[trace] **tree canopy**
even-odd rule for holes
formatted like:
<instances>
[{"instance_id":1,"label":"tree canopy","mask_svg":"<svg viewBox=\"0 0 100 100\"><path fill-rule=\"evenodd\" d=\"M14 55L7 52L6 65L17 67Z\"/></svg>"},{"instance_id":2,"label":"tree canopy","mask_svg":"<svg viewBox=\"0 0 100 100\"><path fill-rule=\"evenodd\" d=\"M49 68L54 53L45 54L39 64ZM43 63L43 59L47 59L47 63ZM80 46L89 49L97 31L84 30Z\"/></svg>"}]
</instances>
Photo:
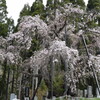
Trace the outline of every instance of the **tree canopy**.
<instances>
[{"instance_id":1,"label":"tree canopy","mask_svg":"<svg viewBox=\"0 0 100 100\"><path fill-rule=\"evenodd\" d=\"M7 16L8 12L7 11L6 0L1 0L0 3L0 36L4 36L3 37L7 36L7 34L13 31L14 26L14 22L12 18L8 18Z\"/></svg>"},{"instance_id":2,"label":"tree canopy","mask_svg":"<svg viewBox=\"0 0 100 100\"><path fill-rule=\"evenodd\" d=\"M23 8L20 13L20 17L28 15L30 15L30 11L31 9L29 5L30 4L25 4Z\"/></svg>"},{"instance_id":3,"label":"tree canopy","mask_svg":"<svg viewBox=\"0 0 100 100\"><path fill-rule=\"evenodd\" d=\"M87 8L88 12L90 10L94 10L92 9L100 11L100 0L89 0L88 3Z\"/></svg>"},{"instance_id":4,"label":"tree canopy","mask_svg":"<svg viewBox=\"0 0 100 100\"><path fill-rule=\"evenodd\" d=\"M31 15L33 16L38 14L41 15L44 13L44 9L43 0L37 0L32 4L31 9Z\"/></svg>"},{"instance_id":5,"label":"tree canopy","mask_svg":"<svg viewBox=\"0 0 100 100\"><path fill-rule=\"evenodd\" d=\"M7 17L7 12L8 14L7 10L6 1L5 0L1 0L0 3L0 22L5 22L5 21Z\"/></svg>"},{"instance_id":6,"label":"tree canopy","mask_svg":"<svg viewBox=\"0 0 100 100\"><path fill-rule=\"evenodd\" d=\"M76 4L80 6L85 7L85 4L84 0L70 0L71 3Z\"/></svg>"}]
</instances>

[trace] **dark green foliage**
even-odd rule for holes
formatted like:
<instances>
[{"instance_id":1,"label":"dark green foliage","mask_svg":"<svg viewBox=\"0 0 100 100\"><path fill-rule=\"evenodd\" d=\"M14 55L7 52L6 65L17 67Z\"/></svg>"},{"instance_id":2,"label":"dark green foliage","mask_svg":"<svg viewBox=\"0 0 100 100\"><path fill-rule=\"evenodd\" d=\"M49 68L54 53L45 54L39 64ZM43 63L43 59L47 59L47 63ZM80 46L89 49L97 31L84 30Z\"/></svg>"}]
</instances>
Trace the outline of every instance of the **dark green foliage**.
<instances>
[{"instance_id":1,"label":"dark green foliage","mask_svg":"<svg viewBox=\"0 0 100 100\"><path fill-rule=\"evenodd\" d=\"M46 11L46 16L49 16L52 9L53 10L54 9L54 5L52 1L53 0L47 0Z\"/></svg>"},{"instance_id":2,"label":"dark green foliage","mask_svg":"<svg viewBox=\"0 0 100 100\"><path fill-rule=\"evenodd\" d=\"M47 3L46 8L49 10L53 10L53 9L58 7L60 3L59 0L47 0Z\"/></svg>"},{"instance_id":3,"label":"dark green foliage","mask_svg":"<svg viewBox=\"0 0 100 100\"><path fill-rule=\"evenodd\" d=\"M99 26L94 22L96 21L89 21L87 24L89 28L93 28L97 26Z\"/></svg>"},{"instance_id":4,"label":"dark green foliage","mask_svg":"<svg viewBox=\"0 0 100 100\"><path fill-rule=\"evenodd\" d=\"M50 7L54 4L53 3L52 0L47 0L47 5L45 6Z\"/></svg>"},{"instance_id":5,"label":"dark green foliage","mask_svg":"<svg viewBox=\"0 0 100 100\"><path fill-rule=\"evenodd\" d=\"M29 50L23 49L22 51L21 49L20 55L22 56L23 60L24 60L32 56L35 50L36 51L40 49L40 44L38 39L35 38L37 37L33 38L31 42L32 42L32 44Z\"/></svg>"},{"instance_id":6,"label":"dark green foliage","mask_svg":"<svg viewBox=\"0 0 100 100\"><path fill-rule=\"evenodd\" d=\"M23 8L20 13L20 17L27 16L25 15L30 15L30 11L31 9L29 5L30 4L25 4Z\"/></svg>"},{"instance_id":7,"label":"dark green foliage","mask_svg":"<svg viewBox=\"0 0 100 100\"><path fill-rule=\"evenodd\" d=\"M61 5L64 6L64 4L70 3L81 6L83 8L85 7L85 3L84 0L62 0Z\"/></svg>"},{"instance_id":8,"label":"dark green foliage","mask_svg":"<svg viewBox=\"0 0 100 100\"><path fill-rule=\"evenodd\" d=\"M60 2L60 6L64 7L64 4L66 4L70 3L70 0L63 0Z\"/></svg>"},{"instance_id":9,"label":"dark green foliage","mask_svg":"<svg viewBox=\"0 0 100 100\"><path fill-rule=\"evenodd\" d=\"M60 4L59 0L54 0L54 8L57 9L60 5Z\"/></svg>"},{"instance_id":10,"label":"dark green foliage","mask_svg":"<svg viewBox=\"0 0 100 100\"><path fill-rule=\"evenodd\" d=\"M7 18L8 31L8 33L13 33L15 27L14 24L14 20L11 18Z\"/></svg>"},{"instance_id":11,"label":"dark green foliage","mask_svg":"<svg viewBox=\"0 0 100 100\"><path fill-rule=\"evenodd\" d=\"M8 34L8 33L12 33L14 29L14 20L10 18L6 18L8 19L6 21L8 22L4 23L0 22L0 36L6 37Z\"/></svg>"},{"instance_id":12,"label":"dark green foliage","mask_svg":"<svg viewBox=\"0 0 100 100\"><path fill-rule=\"evenodd\" d=\"M93 10L97 12L99 12L100 10L100 0L89 0L88 3L87 7L87 11L89 11ZM94 28L92 27L100 26L100 17L97 17L97 19L89 23L90 24L89 27ZM96 23L98 20L98 26Z\"/></svg>"},{"instance_id":13,"label":"dark green foliage","mask_svg":"<svg viewBox=\"0 0 100 100\"><path fill-rule=\"evenodd\" d=\"M88 1L87 10L91 10L94 9L93 5L93 1L95 0L90 0Z\"/></svg>"},{"instance_id":14,"label":"dark green foliage","mask_svg":"<svg viewBox=\"0 0 100 100\"><path fill-rule=\"evenodd\" d=\"M63 0L64 3L69 3L71 1L69 0Z\"/></svg>"},{"instance_id":15,"label":"dark green foliage","mask_svg":"<svg viewBox=\"0 0 100 100\"><path fill-rule=\"evenodd\" d=\"M55 96L59 96L63 95L64 91L64 74L61 72L57 73L56 73L53 84L53 90L55 91L53 91Z\"/></svg>"},{"instance_id":16,"label":"dark green foliage","mask_svg":"<svg viewBox=\"0 0 100 100\"><path fill-rule=\"evenodd\" d=\"M6 92L6 80L5 79L7 78L3 77L1 78L0 79L0 100L4 100L5 98L4 99Z\"/></svg>"},{"instance_id":17,"label":"dark green foliage","mask_svg":"<svg viewBox=\"0 0 100 100\"><path fill-rule=\"evenodd\" d=\"M43 1L41 0L37 0L32 4L31 9L31 14L32 16L37 15L43 16L42 15L44 12L44 8Z\"/></svg>"},{"instance_id":18,"label":"dark green foliage","mask_svg":"<svg viewBox=\"0 0 100 100\"><path fill-rule=\"evenodd\" d=\"M6 1L5 0L1 0L0 3L0 36L6 37L4 36L6 36L8 31L7 26L6 20L7 16L7 10Z\"/></svg>"},{"instance_id":19,"label":"dark green foliage","mask_svg":"<svg viewBox=\"0 0 100 100\"><path fill-rule=\"evenodd\" d=\"M7 14L8 12L7 11L6 0L0 0L0 22L5 22L6 18L7 18Z\"/></svg>"},{"instance_id":20,"label":"dark green foliage","mask_svg":"<svg viewBox=\"0 0 100 100\"><path fill-rule=\"evenodd\" d=\"M59 6L64 4L62 3L60 3L59 0L47 0L46 11L46 16L49 16L50 18L50 14L53 14L55 17L56 13L56 9L58 8L59 10Z\"/></svg>"},{"instance_id":21,"label":"dark green foliage","mask_svg":"<svg viewBox=\"0 0 100 100\"><path fill-rule=\"evenodd\" d=\"M89 0L88 2L87 9L88 11L91 10L95 9L96 10L100 11L100 0Z\"/></svg>"},{"instance_id":22,"label":"dark green foliage","mask_svg":"<svg viewBox=\"0 0 100 100\"><path fill-rule=\"evenodd\" d=\"M1 0L0 3L0 36L4 36L3 37L7 36L7 34L13 31L14 27L14 23L13 19L7 17L7 13L9 13L7 11L6 0Z\"/></svg>"},{"instance_id":23,"label":"dark green foliage","mask_svg":"<svg viewBox=\"0 0 100 100\"><path fill-rule=\"evenodd\" d=\"M32 46L31 47L32 51L36 51L39 50L40 46L39 40L35 38L32 40Z\"/></svg>"},{"instance_id":24,"label":"dark green foliage","mask_svg":"<svg viewBox=\"0 0 100 100\"><path fill-rule=\"evenodd\" d=\"M84 0L70 0L71 3L76 4L82 7L85 7L85 4Z\"/></svg>"},{"instance_id":25,"label":"dark green foliage","mask_svg":"<svg viewBox=\"0 0 100 100\"><path fill-rule=\"evenodd\" d=\"M4 36L3 37L7 36L8 29L8 25L4 23L0 23L0 36Z\"/></svg>"},{"instance_id":26,"label":"dark green foliage","mask_svg":"<svg viewBox=\"0 0 100 100\"><path fill-rule=\"evenodd\" d=\"M36 95L37 95L38 99L39 100L43 100L43 96L46 95L48 89L46 85L44 80L42 80L42 81Z\"/></svg>"},{"instance_id":27,"label":"dark green foliage","mask_svg":"<svg viewBox=\"0 0 100 100\"><path fill-rule=\"evenodd\" d=\"M98 24L100 27L100 17L98 17Z\"/></svg>"},{"instance_id":28,"label":"dark green foliage","mask_svg":"<svg viewBox=\"0 0 100 100\"><path fill-rule=\"evenodd\" d=\"M47 90L47 87L44 80L42 80L40 87L42 91L45 90Z\"/></svg>"},{"instance_id":29,"label":"dark green foliage","mask_svg":"<svg viewBox=\"0 0 100 100\"><path fill-rule=\"evenodd\" d=\"M79 6L85 7L85 4L84 0L77 0L76 4L81 5Z\"/></svg>"}]
</instances>

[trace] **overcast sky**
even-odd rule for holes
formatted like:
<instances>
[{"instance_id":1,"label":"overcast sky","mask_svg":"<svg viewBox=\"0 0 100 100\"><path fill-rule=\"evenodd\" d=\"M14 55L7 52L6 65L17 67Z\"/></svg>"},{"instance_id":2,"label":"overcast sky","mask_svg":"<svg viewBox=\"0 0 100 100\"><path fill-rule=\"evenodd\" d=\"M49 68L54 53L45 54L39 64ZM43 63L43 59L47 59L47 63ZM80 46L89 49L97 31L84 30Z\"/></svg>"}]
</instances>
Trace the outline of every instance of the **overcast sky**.
<instances>
[{"instance_id":1,"label":"overcast sky","mask_svg":"<svg viewBox=\"0 0 100 100\"><path fill-rule=\"evenodd\" d=\"M35 0L6 0L7 4L8 9L7 7L8 15L8 17L12 17L14 19L15 23L16 25L17 23L17 19L19 18L19 14L24 5L24 4L29 3L30 7ZM46 4L46 1L48 0L43 0L44 4ZM85 1L87 5L88 0L85 0Z\"/></svg>"}]
</instances>

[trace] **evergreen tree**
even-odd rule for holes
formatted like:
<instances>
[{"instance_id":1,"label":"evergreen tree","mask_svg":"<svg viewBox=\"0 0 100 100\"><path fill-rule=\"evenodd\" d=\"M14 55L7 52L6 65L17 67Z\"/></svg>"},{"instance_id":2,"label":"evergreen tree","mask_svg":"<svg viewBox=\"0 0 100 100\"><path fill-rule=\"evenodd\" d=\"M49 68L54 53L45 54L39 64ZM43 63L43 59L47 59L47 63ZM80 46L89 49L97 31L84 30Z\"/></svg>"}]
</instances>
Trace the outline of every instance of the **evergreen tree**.
<instances>
[{"instance_id":1,"label":"evergreen tree","mask_svg":"<svg viewBox=\"0 0 100 100\"><path fill-rule=\"evenodd\" d=\"M41 15L44 14L44 9L43 0L37 0L32 4L31 9L31 14L32 16L37 15L43 16Z\"/></svg>"},{"instance_id":2,"label":"evergreen tree","mask_svg":"<svg viewBox=\"0 0 100 100\"><path fill-rule=\"evenodd\" d=\"M54 0L54 8L58 8L60 3L59 0Z\"/></svg>"},{"instance_id":3,"label":"evergreen tree","mask_svg":"<svg viewBox=\"0 0 100 100\"><path fill-rule=\"evenodd\" d=\"M25 4L23 8L20 13L20 18L23 16L30 15L30 11L31 9L29 5L30 4Z\"/></svg>"},{"instance_id":4,"label":"evergreen tree","mask_svg":"<svg viewBox=\"0 0 100 100\"><path fill-rule=\"evenodd\" d=\"M8 33L12 32L13 28L10 28L14 26L14 22L11 18L7 18L8 11L7 13L7 11L6 0L0 0L0 36L4 36L3 37L7 36Z\"/></svg>"},{"instance_id":5,"label":"evergreen tree","mask_svg":"<svg viewBox=\"0 0 100 100\"><path fill-rule=\"evenodd\" d=\"M54 10L52 9L57 8L60 3L59 0L47 0L47 3L46 8L50 10Z\"/></svg>"},{"instance_id":6,"label":"evergreen tree","mask_svg":"<svg viewBox=\"0 0 100 100\"><path fill-rule=\"evenodd\" d=\"M88 2L87 9L88 11L91 10L95 9L96 10L100 11L100 0L89 0Z\"/></svg>"},{"instance_id":7,"label":"evergreen tree","mask_svg":"<svg viewBox=\"0 0 100 100\"><path fill-rule=\"evenodd\" d=\"M84 0L77 0L76 3L77 4L82 7L85 7L85 3Z\"/></svg>"},{"instance_id":8,"label":"evergreen tree","mask_svg":"<svg viewBox=\"0 0 100 100\"><path fill-rule=\"evenodd\" d=\"M54 5L54 4L53 0L47 0L47 5L46 6L47 10L49 10L53 9Z\"/></svg>"},{"instance_id":9,"label":"evergreen tree","mask_svg":"<svg viewBox=\"0 0 100 100\"><path fill-rule=\"evenodd\" d=\"M69 1L71 0L62 0L62 2L67 3L71 2Z\"/></svg>"},{"instance_id":10,"label":"evergreen tree","mask_svg":"<svg viewBox=\"0 0 100 100\"><path fill-rule=\"evenodd\" d=\"M85 7L85 4L84 0L70 0L71 3L76 4L82 7Z\"/></svg>"},{"instance_id":11,"label":"evergreen tree","mask_svg":"<svg viewBox=\"0 0 100 100\"><path fill-rule=\"evenodd\" d=\"M65 5L63 4L67 4L70 3L70 0L61 0L60 5L63 6Z\"/></svg>"},{"instance_id":12,"label":"evergreen tree","mask_svg":"<svg viewBox=\"0 0 100 100\"><path fill-rule=\"evenodd\" d=\"M63 4L58 1L60 0L47 0L46 11L46 16L47 16L51 14L53 12L54 12L53 14L55 17L56 13L56 9L61 5ZM55 11L53 11L53 10L54 10ZM50 17L51 16L49 16L49 17Z\"/></svg>"},{"instance_id":13,"label":"evergreen tree","mask_svg":"<svg viewBox=\"0 0 100 100\"><path fill-rule=\"evenodd\" d=\"M4 23L1 23L0 21L0 36L6 37L8 33L7 34L8 30L8 25Z\"/></svg>"},{"instance_id":14,"label":"evergreen tree","mask_svg":"<svg viewBox=\"0 0 100 100\"><path fill-rule=\"evenodd\" d=\"M6 1L4 0L0 0L0 22L5 22L7 17L7 12L8 14L7 10Z\"/></svg>"},{"instance_id":15,"label":"evergreen tree","mask_svg":"<svg viewBox=\"0 0 100 100\"><path fill-rule=\"evenodd\" d=\"M6 22L7 16L7 10L6 1L4 0L0 0L0 36L3 35L1 36L6 36L8 31Z\"/></svg>"},{"instance_id":16,"label":"evergreen tree","mask_svg":"<svg viewBox=\"0 0 100 100\"><path fill-rule=\"evenodd\" d=\"M94 10L98 12L100 12L100 0L90 0L88 1L87 10L89 11ZM97 19L99 27L100 25L100 17L98 15ZM94 22L95 24L95 21Z\"/></svg>"},{"instance_id":17,"label":"evergreen tree","mask_svg":"<svg viewBox=\"0 0 100 100\"><path fill-rule=\"evenodd\" d=\"M14 20L11 18L7 18L7 24L8 32L6 33L10 34L8 33L13 33L14 31L15 26L14 25Z\"/></svg>"}]
</instances>

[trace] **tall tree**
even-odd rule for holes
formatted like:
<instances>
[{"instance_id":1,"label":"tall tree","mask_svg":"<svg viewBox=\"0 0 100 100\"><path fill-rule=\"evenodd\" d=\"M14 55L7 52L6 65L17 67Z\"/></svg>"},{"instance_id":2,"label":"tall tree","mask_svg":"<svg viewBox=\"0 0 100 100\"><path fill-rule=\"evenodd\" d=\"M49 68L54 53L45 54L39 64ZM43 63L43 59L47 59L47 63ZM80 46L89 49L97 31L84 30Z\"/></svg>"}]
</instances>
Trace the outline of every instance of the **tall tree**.
<instances>
[{"instance_id":1,"label":"tall tree","mask_svg":"<svg viewBox=\"0 0 100 100\"><path fill-rule=\"evenodd\" d=\"M62 4L59 0L47 0L47 5L46 5L46 16L48 16L48 15L53 14L55 16L56 15L56 10L59 7L60 4ZM54 12L54 14L52 13L52 11ZM54 11L53 11L54 10ZM49 17L50 17L50 16Z\"/></svg>"},{"instance_id":2,"label":"tall tree","mask_svg":"<svg viewBox=\"0 0 100 100\"><path fill-rule=\"evenodd\" d=\"M100 11L100 0L89 0L88 2L87 9L88 11L91 10L95 9L96 10Z\"/></svg>"},{"instance_id":3,"label":"tall tree","mask_svg":"<svg viewBox=\"0 0 100 100\"><path fill-rule=\"evenodd\" d=\"M6 18L7 18L7 14L8 12L7 11L6 0L0 0L0 22L5 22Z\"/></svg>"},{"instance_id":4,"label":"tall tree","mask_svg":"<svg viewBox=\"0 0 100 100\"><path fill-rule=\"evenodd\" d=\"M60 5L63 6L65 5L63 4L67 4L70 3L70 0L61 0Z\"/></svg>"},{"instance_id":5,"label":"tall tree","mask_svg":"<svg viewBox=\"0 0 100 100\"><path fill-rule=\"evenodd\" d=\"M100 0L89 0L88 3L87 7L87 11L90 11L94 10L98 12L100 12ZM100 27L100 16L97 17L98 24ZM95 22L95 21L94 20L94 22Z\"/></svg>"},{"instance_id":6,"label":"tall tree","mask_svg":"<svg viewBox=\"0 0 100 100\"><path fill-rule=\"evenodd\" d=\"M85 7L85 4L84 0L70 0L71 3L76 4L82 7Z\"/></svg>"},{"instance_id":7,"label":"tall tree","mask_svg":"<svg viewBox=\"0 0 100 100\"><path fill-rule=\"evenodd\" d=\"M47 9L53 10L55 7L57 8L59 4L59 0L47 0L47 6L46 4Z\"/></svg>"},{"instance_id":8,"label":"tall tree","mask_svg":"<svg viewBox=\"0 0 100 100\"><path fill-rule=\"evenodd\" d=\"M44 13L44 9L43 0L37 0L32 4L31 9L31 14L32 16L37 15L43 16L41 15Z\"/></svg>"},{"instance_id":9,"label":"tall tree","mask_svg":"<svg viewBox=\"0 0 100 100\"><path fill-rule=\"evenodd\" d=\"M54 5L52 4L54 4L53 0L47 0L47 5L46 6L47 10L51 10L52 9Z\"/></svg>"},{"instance_id":10,"label":"tall tree","mask_svg":"<svg viewBox=\"0 0 100 100\"><path fill-rule=\"evenodd\" d=\"M4 36L3 37L7 36L8 32L9 34L11 30L12 32L13 28L10 28L14 26L14 22L13 19L7 17L8 12L7 11L6 0L0 0L0 36Z\"/></svg>"},{"instance_id":11,"label":"tall tree","mask_svg":"<svg viewBox=\"0 0 100 100\"><path fill-rule=\"evenodd\" d=\"M69 1L71 0L62 0L62 2L67 3L71 2Z\"/></svg>"},{"instance_id":12,"label":"tall tree","mask_svg":"<svg viewBox=\"0 0 100 100\"><path fill-rule=\"evenodd\" d=\"M0 0L0 36L3 35L1 36L6 36L8 31L6 22L7 16L7 10L6 1L4 0Z\"/></svg>"},{"instance_id":13,"label":"tall tree","mask_svg":"<svg viewBox=\"0 0 100 100\"><path fill-rule=\"evenodd\" d=\"M8 34L13 33L15 28L14 24L14 20L11 18L7 18L7 25L8 33L7 31Z\"/></svg>"},{"instance_id":14,"label":"tall tree","mask_svg":"<svg viewBox=\"0 0 100 100\"><path fill-rule=\"evenodd\" d=\"M0 36L6 37L8 33L7 34L8 30L8 25L4 23L1 23L0 21Z\"/></svg>"},{"instance_id":15,"label":"tall tree","mask_svg":"<svg viewBox=\"0 0 100 100\"><path fill-rule=\"evenodd\" d=\"M23 16L30 15L30 11L31 9L29 5L30 4L25 4L23 8L20 13L20 18Z\"/></svg>"}]
</instances>

